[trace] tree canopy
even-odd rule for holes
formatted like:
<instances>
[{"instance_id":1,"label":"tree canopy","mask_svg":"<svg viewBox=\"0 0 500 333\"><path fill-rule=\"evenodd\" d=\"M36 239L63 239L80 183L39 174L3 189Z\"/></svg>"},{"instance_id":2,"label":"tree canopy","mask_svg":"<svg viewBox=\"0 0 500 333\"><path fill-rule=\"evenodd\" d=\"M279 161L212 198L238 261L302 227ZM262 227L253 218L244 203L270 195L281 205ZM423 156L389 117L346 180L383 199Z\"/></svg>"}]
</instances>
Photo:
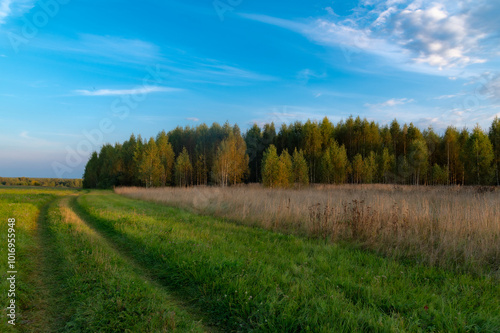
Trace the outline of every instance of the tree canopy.
<instances>
[{"instance_id":1,"label":"tree canopy","mask_svg":"<svg viewBox=\"0 0 500 333\"><path fill-rule=\"evenodd\" d=\"M211 127L203 124L193 127L178 127L168 132L162 131L148 140L132 134L129 139L122 143L104 145L90 156L83 177L83 186L87 188L107 188L115 186L183 186L217 184L224 186L234 185L242 182L262 182L265 186L277 187L300 186L312 183L371 183L488 185L499 184L500 156L500 121L496 117L487 133L477 125L471 132L450 126L440 135L431 127L422 131L413 124L401 124L395 119L388 125L380 125L372 121L353 116L334 124L326 117L319 122L311 120L280 125L278 133L274 123L265 124L261 127L254 123L243 135L237 125L212 123Z\"/></svg>"}]
</instances>

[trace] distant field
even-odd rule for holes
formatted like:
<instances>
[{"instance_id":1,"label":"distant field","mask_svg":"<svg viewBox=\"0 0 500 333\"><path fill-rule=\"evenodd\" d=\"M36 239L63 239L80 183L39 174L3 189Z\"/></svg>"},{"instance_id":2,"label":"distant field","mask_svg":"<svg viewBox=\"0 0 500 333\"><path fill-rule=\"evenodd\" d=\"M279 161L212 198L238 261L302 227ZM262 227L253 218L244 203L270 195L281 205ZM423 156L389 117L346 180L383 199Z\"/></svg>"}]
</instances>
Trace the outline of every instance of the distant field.
<instances>
[{"instance_id":1,"label":"distant field","mask_svg":"<svg viewBox=\"0 0 500 333\"><path fill-rule=\"evenodd\" d=\"M486 274L461 273L412 262L402 262L377 255L349 245L241 225L220 218L203 216L186 210L120 196L109 191L40 190L0 189L0 211L3 221L12 216L17 219L18 282L18 324L15 330L6 324L6 315L0 323L0 332L154 332L249 331L272 332L405 332L498 332L500 328L500 287L496 278ZM6 244L6 227L4 222L0 231L2 242ZM0 267L3 275L7 271L6 260L1 260ZM6 258L6 245L0 247L1 256ZM3 278L1 285L4 294L8 286ZM5 310L7 299L5 295L3 299Z\"/></svg>"},{"instance_id":2,"label":"distant field","mask_svg":"<svg viewBox=\"0 0 500 333\"><path fill-rule=\"evenodd\" d=\"M482 272L500 277L500 188L489 187L405 186L383 185L333 185L309 187L301 190L273 189L264 188L258 185L223 188L217 187L165 188L117 188L115 192L133 198L148 200L188 209L193 212L231 219L247 225L262 227L266 229L335 241L343 240L360 244L364 247L395 258L409 259L429 265L455 269L459 271Z\"/></svg>"}]
</instances>

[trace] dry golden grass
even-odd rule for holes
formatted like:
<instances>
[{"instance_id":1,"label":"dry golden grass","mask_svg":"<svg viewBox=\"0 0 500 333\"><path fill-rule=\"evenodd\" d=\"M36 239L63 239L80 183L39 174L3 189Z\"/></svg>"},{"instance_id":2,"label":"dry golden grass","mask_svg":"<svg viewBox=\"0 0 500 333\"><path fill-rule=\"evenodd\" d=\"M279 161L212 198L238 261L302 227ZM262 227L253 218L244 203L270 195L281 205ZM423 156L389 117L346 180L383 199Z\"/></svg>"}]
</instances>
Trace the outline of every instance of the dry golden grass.
<instances>
[{"instance_id":1,"label":"dry golden grass","mask_svg":"<svg viewBox=\"0 0 500 333\"><path fill-rule=\"evenodd\" d=\"M337 241L342 240L355 240L367 248L399 258L412 258L423 263L472 271L477 270L498 275L500 263L500 189L481 187L426 187L383 185L341 185L315 186L302 189L268 189L256 185L222 188L214 187L168 188L117 188L114 192L134 198L159 202L178 207L186 208L201 214L207 214L230 219L243 223L283 232L295 233Z\"/></svg>"}]
</instances>

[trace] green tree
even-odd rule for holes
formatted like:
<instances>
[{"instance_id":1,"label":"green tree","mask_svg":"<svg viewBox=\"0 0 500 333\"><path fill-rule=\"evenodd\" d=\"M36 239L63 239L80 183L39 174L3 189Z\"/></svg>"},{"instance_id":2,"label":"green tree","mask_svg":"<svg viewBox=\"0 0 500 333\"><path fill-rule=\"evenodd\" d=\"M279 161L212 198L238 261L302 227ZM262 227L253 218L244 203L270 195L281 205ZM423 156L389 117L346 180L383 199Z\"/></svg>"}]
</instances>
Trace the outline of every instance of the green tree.
<instances>
[{"instance_id":1,"label":"green tree","mask_svg":"<svg viewBox=\"0 0 500 333\"><path fill-rule=\"evenodd\" d=\"M139 181L136 172L138 168L135 163L134 155L137 143L135 136L132 134L129 139L123 143L121 151L121 158L123 165L123 173L119 180L120 184L126 186L138 185Z\"/></svg>"},{"instance_id":2,"label":"green tree","mask_svg":"<svg viewBox=\"0 0 500 333\"><path fill-rule=\"evenodd\" d=\"M465 152L467 156L466 165L466 172L471 183L480 184L490 184L492 179L492 164L494 157L493 147L487 135L481 129L478 124L474 129L466 144Z\"/></svg>"},{"instance_id":3,"label":"green tree","mask_svg":"<svg viewBox=\"0 0 500 333\"><path fill-rule=\"evenodd\" d=\"M196 184L199 185L207 185L207 176L206 178L207 172L206 163L206 159L205 155L201 154L200 154L195 164L196 174Z\"/></svg>"},{"instance_id":4,"label":"green tree","mask_svg":"<svg viewBox=\"0 0 500 333\"><path fill-rule=\"evenodd\" d=\"M308 185L309 183L308 172L308 166L302 150L297 150L297 148L295 148L293 155L292 161L292 165L294 178L294 182L298 183L300 185L298 186L304 185Z\"/></svg>"},{"instance_id":5,"label":"green tree","mask_svg":"<svg viewBox=\"0 0 500 333\"><path fill-rule=\"evenodd\" d=\"M489 138L491 143L492 143L494 155L494 164L496 184L500 186L500 129L500 120L497 115L493 121L489 131Z\"/></svg>"},{"instance_id":6,"label":"green tree","mask_svg":"<svg viewBox=\"0 0 500 333\"><path fill-rule=\"evenodd\" d=\"M276 148L272 143L264 153L262 163L262 179L264 186L274 188L272 187L277 187L278 183L279 175L279 163L280 163Z\"/></svg>"},{"instance_id":7,"label":"green tree","mask_svg":"<svg viewBox=\"0 0 500 333\"><path fill-rule=\"evenodd\" d=\"M354 156L354 158L352 162L353 182L357 184L361 183L363 178L364 168L364 164L362 156L359 153Z\"/></svg>"},{"instance_id":8,"label":"green tree","mask_svg":"<svg viewBox=\"0 0 500 333\"><path fill-rule=\"evenodd\" d=\"M157 135L156 143L158 150L160 161L163 171L160 177L160 182L162 186L168 185L172 180L174 171L173 168L175 160L175 155L172 147L164 130Z\"/></svg>"},{"instance_id":9,"label":"green tree","mask_svg":"<svg viewBox=\"0 0 500 333\"><path fill-rule=\"evenodd\" d=\"M121 149L121 145L118 144L115 146L108 144L103 145L99 154L99 158L98 167L99 170L98 175L99 175L97 187L102 188L110 188L117 185L121 175L122 171L122 166L120 156Z\"/></svg>"},{"instance_id":10,"label":"green tree","mask_svg":"<svg viewBox=\"0 0 500 333\"><path fill-rule=\"evenodd\" d=\"M388 183L391 177L395 162L395 156L391 154L390 155L389 148L385 147L380 155L379 160L378 168L379 176L383 183Z\"/></svg>"},{"instance_id":11,"label":"green tree","mask_svg":"<svg viewBox=\"0 0 500 333\"><path fill-rule=\"evenodd\" d=\"M245 136L245 140L247 148L247 154L249 157L249 178L250 182L259 182L261 179L261 168L263 153L265 149L261 130L257 124L253 124L253 125L247 132Z\"/></svg>"},{"instance_id":12,"label":"green tree","mask_svg":"<svg viewBox=\"0 0 500 333\"><path fill-rule=\"evenodd\" d=\"M416 139L411 142L409 149L409 156L410 166L412 167L414 174L414 184L416 185L420 184L421 175L424 179L427 172L429 155L427 146L426 142L422 139Z\"/></svg>"},{"instance_id":13,"label":"green tree","mask_svg":"<svg viewBox=\"0 0 500 333\"><path fill-rule=\"evenodd\" d=\"M278 171L277 186L286 188L290 187L293 183L294 179L293 170L292 160L290 155L286 149L282 151L282 152L279 158Z\"/></svg>"},{"instance_id":14,"label":"green tree","mask_svg":"<svg viewBox=\"0 0 500 333\"><path fill-rule=\"evenodd\" d=\"M390 127L389 132L391 136L391 141L393 145L392 147L392 151L395 156L399 156L400 154L400 147L402 146L401 141L401 129L399 124L395 118L391 123Z\"/></svg>"},{"instance_id":15,"label":"green tree","mask_svg":"<svg viewBox=\"0 0 500 333\"><path fill-rule=\"evenodd\" d=\"M334 134L335 127L334 126L329 120L327 117L324 117L322 121L319 125L321 136L321 145L323 150L325 150L328 146L333 138Z\"/></svg>"},{"instance_id":16,"label":"green tree","mask_svg":"<svg viewBox=\"0 0 500 333\"><path fill-rule=\"evenodd\" d=\"M448 172L446 168L442 168L436 163L435 163L432 168L431 173L432 184L435 185L443 185L448 183L449 175L448 177Z\"/></svg>"},{"instance_id":17,"label":"green tree","mask_svg":"<svg viewBox=\"0 0 500 333\"><path fill-rule=\"evenodd\" d=\"M423 137L427 145L428 151L428 166L432 166L435 164L440 164L444 162L444 156L442 155L441 146L442 138L434 132L432 126L429 126L428 129L423 132Z\"/></svg>"},{"instance_id":18,"label":"green tree","mask_svg":"<svg viewBox=\"0 0 500 333\"><path fill-rule=\"evenodd\" d=\"M139 174L140 178L146 187L159 186L161 185L161 177L165 172L163 168L157 146L154 138L150 138L149 142L145 145L139 166Z\"/></svg>"},{"instance_id":19,"label":"green tree","mask_svg":"<svg viewBox=\"0 0 500 333\"><path fill-rule=\"evenodd\" d=\"M316 122L312 122L309 120L303 125L304 138L302 143L303 147L304 153L309 162L310 182L313 183L316 181L316 177L318 164L317 162L321 155L321 150L322 140L320 128Z\"/></svg>"},{"instance_id":20,"label":"green tree","mask_svg":"<svg viewBox=\"0 0 500 333\"><path fill-rule=\"evenodd\" d=\"M364 160L363 173L363 182L368 184L372 183L376 181L377 173L377 157L376 155L372 150Z\"/></svg>"},{"instance_id":21,"label":"green tree","mask_svg":"<svg viewBox=\"0 0 500 333\"><path fill-rule=\"evenodd\" d=\"M458 138L458 144L460 148L459 159L460 157L460 162L458 170L458 172L460 175L461 184L465 186L466 172L466 165L469 158L469 156L467 152L466 151L466 146L469 139L470 135L467 129L463 128L460 132Z\"/></svg>"},{"instance_id":22,"label":"green tree","mask_svg":"<svg viewBox=\"0 0 500 333\"><path fill-rule=\"evenodd\" d=\"M133 158L133 165L134 169L133 172L136 178L137 183L133 185L141 185L140 172L140 171L139 167L142 160L143 151L145 146L145 144L142 138L139 134L135 143L135 147L133 150L134 155Z\"/></svg>"},{"instance_id":23,"label":"green tree","mask_svg":"<svg viewBox=\"0 0 500 333\"><path fill-rule=\"evenodd\" d=\"M446 163L445 162L447 174L449 175L449 180L446 184L457 184L461 178L460 169L464 169L461 165L460 156L460 148L458 139L459 137L459 133L455 128L450 126L446 130L442 142Z\"/></svg>"},{"instance_id":24,"label":"green tree","mask_svg":"<svg viewBox=\"0 0 500 333\"><path fill-rule=\"evenodd\" d=\"M97 152L93 152L90 158L85 167L85 169L83 177L83 188L97 188L98 179L99 179L98 169L98 165L99 161Z\"/></svg>"},{"instance_id":25,"label":"green tree","mask_svg":"<svg viewBox=\"0 0 500 333\"><path fill-rule=\"evenodd\" d=\"M340 146L338 144L336 141L332 141L329 147L323 154L321 161L321 171L322 181L326 183L338 183L336 184L344 183L350 173L351 169L347 155L346 149L344 145Z\"/></svg>"},{"instance_id":26,"label":"green tree","mask_svg":"<svg viewBox=\"0 0 500 333\"><path fill-rule=\"evenodd\" d=\"M191 181L192 165L190 159L189 154L185 146L182 150L176 160L175 167L176 182L180 186L189 186Z\"/></svg>"}]
</instances>

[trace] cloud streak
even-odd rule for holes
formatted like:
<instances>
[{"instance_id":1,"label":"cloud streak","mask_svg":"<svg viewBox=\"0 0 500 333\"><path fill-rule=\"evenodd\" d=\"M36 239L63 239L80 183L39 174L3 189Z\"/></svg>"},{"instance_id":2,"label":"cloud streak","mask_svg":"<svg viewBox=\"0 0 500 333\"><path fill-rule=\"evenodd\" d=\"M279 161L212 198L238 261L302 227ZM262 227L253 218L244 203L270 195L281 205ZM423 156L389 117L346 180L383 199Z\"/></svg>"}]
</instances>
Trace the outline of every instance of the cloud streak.
<instances>
[{"instance_id":1,"label":"cloud streak","mask_svg":"<svg viewBox=\"0 0 500 333\"><path fill-rule=\"evenodd\" d=\"M414 102L414 99L402 98L399 99L393 98L378 104L372 104L366 103L365 106L368 107L392 107L400 105L402 105Z\"/></svg>"},{"instance_id":2,"label":"cloud streak","mask_svg":"<svg viewBox=\"0 0 500 333\"><path fill-rule=\"evenodd\" d=\"M112 96L133 95L146 94L162 92L175 92L182 91L182 89L176 88L167 87L151 86L142 87L130 89L126 89L116 90L112 89L88 90L77 90L73 91L78 95L85 96Z\"/></svg>"}]
</instances>

